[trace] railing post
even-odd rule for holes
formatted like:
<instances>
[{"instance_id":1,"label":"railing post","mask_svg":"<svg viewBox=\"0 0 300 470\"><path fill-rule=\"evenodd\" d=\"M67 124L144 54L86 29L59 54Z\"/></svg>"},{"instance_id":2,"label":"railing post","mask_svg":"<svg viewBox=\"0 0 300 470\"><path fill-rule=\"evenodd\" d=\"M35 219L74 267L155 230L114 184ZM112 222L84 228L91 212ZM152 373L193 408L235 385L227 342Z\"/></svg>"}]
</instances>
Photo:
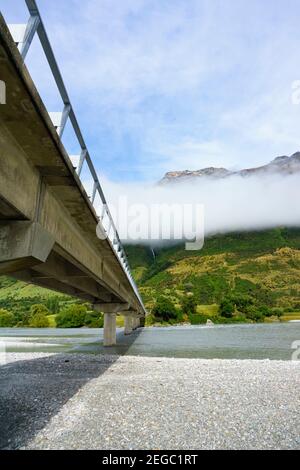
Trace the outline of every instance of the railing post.
<instances>
[{"instance_id":1,"label":"railing post","mask_svg":"<svg viewBox=\"0 0 300 470\"><path fill-rule=\"evenodd\" d=\"M80 178L80 176L83 166L84 162L86 157L87 151L86 149L83 149L81 152L78 166L77 173Z\"/></svg>"},{"instance_id":2,"label":"railing post","mask_svg":"<svg viewBox=\"0 0 300 470\"><path fill-rule=\"evenodd\" d=\"M20 53L24 61L27 54L35 34L40 24L40 19L38 15L31 15L29 19L26 30L24 38L24 41L20 49Z\"/></svg>"}]
</instances>

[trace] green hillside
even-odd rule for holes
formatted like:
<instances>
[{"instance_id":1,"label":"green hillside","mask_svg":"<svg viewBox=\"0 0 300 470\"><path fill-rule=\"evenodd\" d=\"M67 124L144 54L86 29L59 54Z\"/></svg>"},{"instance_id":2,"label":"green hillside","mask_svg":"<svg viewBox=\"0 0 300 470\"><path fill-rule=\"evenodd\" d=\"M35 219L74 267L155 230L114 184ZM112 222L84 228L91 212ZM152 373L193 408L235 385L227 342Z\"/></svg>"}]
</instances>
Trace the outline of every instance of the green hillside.
<instances>
[{"instance_id":1,"label":"green hillside","mask_svg":"<svg viewBox=\"0 0 300 470\"><path fill-rule=\"evenodd\" d=\"M142 246L127 246L127 251L134 275L138 283L146 305L149 311L153 309L158 296L163 295L169 298L179 309L183 299L187 295L193 296L197 305L196 312L210 317L218 315L218 307L224 298L230 296L248 296L254 299L254 304L266 306L275 313L284 314L282 319L295 319L300 318L300 229L291 229L279 228L267 231L235 233L215 236L207 239L204 247L200 252L186 251L182 245L165 248L155 249L155 258L149 248Z\"/></svg>"},{"instance_id":2,"label":"green hillside","mask_svg":"<svg viewBox=\"0 0 300 470\"><path fill-rule=\"evenodd\" d=\"M126 249L135 278L138 284L146 306L150 314L155 308L157 299L162 296L171 301L178 313L176 321L205 321L208 317L215 321L229 321L220 316L220 305L224 299L240 299L235 304L235 314L231 320L243 320L243 310L240 306L242 300L251 299L248 318L257 319L252 311L255 305L270 310L268 317L273 314L282 320L300 319L300 229L290 229L281 228L267 231L236 233L215 236L207 239L204 247L200 252L186 251L183 244L171 247L155 248L154 254L148 246L127 246ZM12 312L20 323L27 316L31 306L37 304L44 304L48 309L50 314L49 318L51 326L55 326L55 315L67 306L77 303L76 299L6 277L0 277L0 308ZM195 305L194 315L187 315L182 306L187 297L192 298ZM160 320L150 315L148 325ZM270 318L262 318L268 322Z\"/></svg>"},{"instance_id":3,"label":"green hillside","mask_svg":"<svg viewBox=\"0 0 300 470\"><path fill-rule=\"evenodd\" d=\"M70 304L74 304L76 300L62 294L58 293L30 284L25 283L5 276L0 276L0 310L4 310L13 313L14 317L14 323L18 324L21 326L27 326L27 322L30 310L33 305L41 304L46 306L49 311L50 316L49 317L50 326L55 326L55 315L63 308Z\"/></svg>"}]
</instances>

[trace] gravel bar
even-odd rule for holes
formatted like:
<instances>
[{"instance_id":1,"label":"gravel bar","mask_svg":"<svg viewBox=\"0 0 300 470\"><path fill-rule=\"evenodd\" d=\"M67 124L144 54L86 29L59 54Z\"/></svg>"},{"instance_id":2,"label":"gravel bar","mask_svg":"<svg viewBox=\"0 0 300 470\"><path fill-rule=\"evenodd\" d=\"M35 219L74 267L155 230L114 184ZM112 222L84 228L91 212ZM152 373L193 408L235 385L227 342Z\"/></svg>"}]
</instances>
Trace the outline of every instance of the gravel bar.
<instances>
[{"instance_id":1,"label":"gravel bar","mask_svg":"<svg viewBox=\"0 0 300 470\"><path fill-rule=\"evenodd\" d=\"M8 363L0 368L0 449L163 449L300 449L300 362L259 360L224 360L180 359L121 356L105 356L70 354L64 354L17 353L7 355Z\"/></svg>"}]
</instances>

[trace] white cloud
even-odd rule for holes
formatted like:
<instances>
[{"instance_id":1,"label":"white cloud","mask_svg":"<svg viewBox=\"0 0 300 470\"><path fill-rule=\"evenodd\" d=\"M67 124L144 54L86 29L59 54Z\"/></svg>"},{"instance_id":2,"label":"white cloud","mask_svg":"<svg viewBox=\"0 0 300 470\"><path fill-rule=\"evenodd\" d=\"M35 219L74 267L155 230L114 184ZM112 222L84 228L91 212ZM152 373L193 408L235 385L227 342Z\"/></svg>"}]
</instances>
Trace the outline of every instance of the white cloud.
<instances>
[{"instance_id":1,"label":"white cloud","mask_svg":"<svg viewBox=\"0 0 300 470\"><path fill-rule=\"evenodd\" d=\"M114 207L118 207L120 197L127 197L129 207L136 204L143 205L150 210L155 204L166 204L170 206L174 204L203 204L205 213L205 235L235 231L256 230L271 228L281 226L287 226L294 227L299 226L300 216L300 207L298 203L300 196L299 175L285 176L272 175L265 177L259 177L255 176L247 178L236 176L219 180L211 180L202 177L200 181L164 186L156 186L141 184L117 184L108 180L104 180L104 188L109 200ZM146 226L147 210L144 215L145 218L143 222ZM153 226L160 221L151 221ZM165 220L165 224L169 225L169 220ZM151 240L145 242L152 244ZM189 226L190 221L186 221Z\"/></svg>"},{"instance_id":2,"label":"white cloud","mask_svg":"<svg viewBox=\"0 0 300 470\"><path fill-rule=\"evenodd\" d=\"M270 10L269 2L232 0L224 2L217 0L90 0L70 0L58 4L49 0L45 0L39 3L46 27L85 135L88 134L88 144L96 149L108 148L112 156L105 161L99 157L98 164L102 171L119 177L124 167L138 178L158 179L166 171L186 168L193 169L204 166L247 167L266 163L278 155L291 154L299 149L300 106L291 105L292 83L299 78L298 63L300 36L298 21L300 6L298 0L288 0L288 7L281 2L274 2ZM41 56L35 46L29 58L32 72L39 85L39 89L52 110L58 106L57 96L49 85L48 70L41 66ZM1 0L1 8L12 18L19 17L19 1Z\"/></svg>"},{"instance_id":3,"label":"white cloud","mask_svg":"<svg viewBox=\"0 0 300 470\"><path fill-rule=\"evenodd\" d=\"M224 166L232 166L234 159L231 158L225 145L218 141L206 141L208 142L197 141L192 138L187 138L183 141L168 145L163 145L158 149L158 153L164 156L163 167L166 171L177 170L196 170L211 166L211 162L213 161L215 166L221 167Z\"/></svg>"}]
</instances>

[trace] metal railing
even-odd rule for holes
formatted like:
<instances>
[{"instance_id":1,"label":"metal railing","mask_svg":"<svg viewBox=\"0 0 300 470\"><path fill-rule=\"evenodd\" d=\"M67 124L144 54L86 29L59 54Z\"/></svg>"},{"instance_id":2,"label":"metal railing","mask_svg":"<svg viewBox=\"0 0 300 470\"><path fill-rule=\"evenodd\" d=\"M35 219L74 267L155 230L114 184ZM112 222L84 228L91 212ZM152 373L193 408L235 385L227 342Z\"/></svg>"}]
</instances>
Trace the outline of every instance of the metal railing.
<instances>
[{"instance_id":1,"label":"metal railing","mask_svg":"<svg viewBox=\"0 0 300 470\"><path fill-rule=\"evenodd\" d=\"M79 157L79 162L76 171L79 179L84 165L86 163L93 181L92 195L90 198L92 204L96 212L95 201L97 193L102 203L102 210L98 220L102 223L108 222L108 227L106 231L108 237L123 269L127 275L133 289L143 308L143 303L132 275L126 253L120 239L97 175L79 125L62 77L51 46L37 5L35 0L25 0L30 16L27 24L12 24L8 26L24 62L36 32L38 36L55 81L63 103L63 108L62 112L48 113L55 127L61 140L68 120L69 120L72 126L81 150ZM71 156L69 156L71 162Z\"/></svg>"}]
</instances>

